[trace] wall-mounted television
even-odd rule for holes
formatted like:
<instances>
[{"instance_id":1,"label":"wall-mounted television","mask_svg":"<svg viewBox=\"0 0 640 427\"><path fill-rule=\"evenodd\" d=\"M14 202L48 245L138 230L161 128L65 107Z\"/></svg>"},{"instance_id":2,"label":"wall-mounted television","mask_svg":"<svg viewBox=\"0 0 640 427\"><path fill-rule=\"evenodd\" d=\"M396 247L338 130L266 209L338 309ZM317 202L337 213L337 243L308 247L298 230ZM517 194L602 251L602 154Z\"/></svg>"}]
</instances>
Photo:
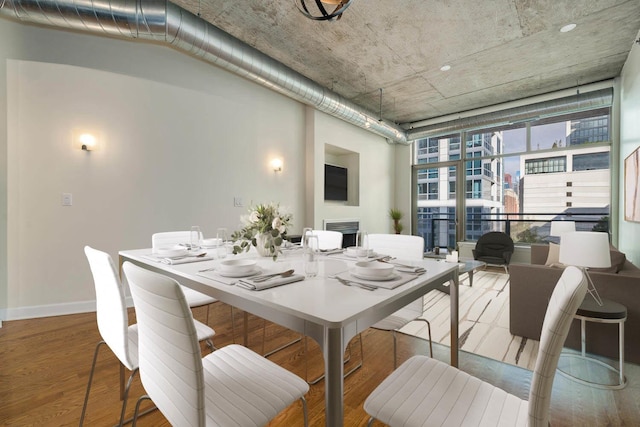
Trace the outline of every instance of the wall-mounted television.
<instances>
[{"instance_id":1,"label":"wall-mounted television","mask_svg":"<svg viewBox=\"0 0 640 427\"><path fill-rule=\"evenodd\" d=\"M348 172L347 168L326 164L325 165L324 200L343 201L348 201L348 195L347 191L348 187L347 182Z\"/></svg>"}]
</instances>

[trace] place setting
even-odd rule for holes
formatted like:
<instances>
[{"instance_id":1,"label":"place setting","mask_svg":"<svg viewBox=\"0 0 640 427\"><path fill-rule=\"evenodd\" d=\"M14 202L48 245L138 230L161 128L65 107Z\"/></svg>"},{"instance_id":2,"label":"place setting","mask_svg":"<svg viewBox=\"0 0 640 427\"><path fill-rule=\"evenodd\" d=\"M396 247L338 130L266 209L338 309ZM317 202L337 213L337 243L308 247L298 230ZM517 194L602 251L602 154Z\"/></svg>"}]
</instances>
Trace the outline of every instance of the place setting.
<instances>
[{"instance_id":1,"label":"place setting","mask_svg":"<svg viewBox=\"0 0 640 427\"><path fill-rule=\"evenodd\" d=\"M339 282L347 286L353 286L372 291L378 288L390 289L394 289L415 279L419 275L423 274L427 271L421 267L417 267L401 264L396 265L378 258L373 260L363 261L357 262L354 267L344 272L339 273L335 277Z\"/></svg>"},{"instance_id":2,"label":"place setting","mask_svg":"<svg viewBox=\"0 0 640 427\"><path fill-rule=\"evenodd\" d=\"M272 271L259 266L255 259L233 259L223 260L216 266L198 271L197 275L211 279L229 285L236 285L243 288L251 290L261 290L283 285L299 281L304 280L304 275L296 274L294 269L283 269L276 271Z\"/></svg>"},{"instance_id":3,"label":"place setting","mask_svg":"<svg viewBox=\"0 0 640 427\"><path fill-rule=\"evenodd\" d=\"M181 244L175 244L153 248L151 255L143 255L144 258L157 262L172 265L212 260L215 258L209 255L205 250L198 248L191 248Z\"/></svg>"}]
</instances>

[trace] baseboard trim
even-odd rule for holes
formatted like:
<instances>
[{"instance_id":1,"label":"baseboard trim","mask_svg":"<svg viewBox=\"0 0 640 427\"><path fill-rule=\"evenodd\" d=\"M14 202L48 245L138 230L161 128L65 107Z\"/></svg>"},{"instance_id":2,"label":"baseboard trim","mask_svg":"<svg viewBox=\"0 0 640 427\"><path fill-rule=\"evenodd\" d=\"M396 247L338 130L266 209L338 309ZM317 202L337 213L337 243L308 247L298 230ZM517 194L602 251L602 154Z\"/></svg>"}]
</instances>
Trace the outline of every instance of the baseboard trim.
<instances>
[{"instance_id":1,"label":"baseboard trim","mask_svg":"<svg viewBox=\"0 0 640 427\"><path fill-rule=\"evenodd\" d=\"M50 317L74 314L92 312L96 312L96 300L88 301L47 305L23 307L0 309L0 327L2 327L2 322L17 320L21 320L46 317ZM133 301L131 297L127 297L126 302L128 307L133 307Z\"/></svg>"}]
</instances>

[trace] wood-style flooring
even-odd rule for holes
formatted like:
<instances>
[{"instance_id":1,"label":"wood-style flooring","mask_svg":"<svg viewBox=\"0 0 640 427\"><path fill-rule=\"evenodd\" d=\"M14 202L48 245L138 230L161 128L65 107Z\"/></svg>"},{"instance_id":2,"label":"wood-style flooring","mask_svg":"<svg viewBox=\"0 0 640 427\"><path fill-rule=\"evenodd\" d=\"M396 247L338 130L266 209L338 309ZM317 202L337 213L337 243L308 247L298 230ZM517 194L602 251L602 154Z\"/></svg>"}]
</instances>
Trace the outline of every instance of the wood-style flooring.
<instances>
[{"instance_id":1,"label":"wood-style flooring","mask_svg":"<svg viewBox=\"0 0 640 427\"><path fill-rule=\"evenodd\" d=\"M95 313L5 322L0 331L0 426L67 426L78 425L94 348L100 338L95 321ZM560 376L556 376L551 413L552 426L628 426L640 424L640 367L631 364L627 369L630 384L625 390L603 392L575 384ZM362 407L367 395L391 372L393 363L392 338L390 333L368 329L363 335L365 366L344 380L345 426L365 426L368 418ZM118 361L104 345L100 354L85 420L86 426L111 426L117 422L121 406L119 398ZM461 368L491 382L520 397L527 397L531 375L530 371L467 353L461 352L460 360ZM229 307L218 302L211 307L209 323L216 330L215 345L223 346L233 342ZM299 343L269 357L273 361L303 377L305 373L303 346ZM324 426L324 381L310 387L308 398L310 426ZM399 335L399 360L403 361L414 353L428 354L428 345L423 341L409 336ZM271 426L303 426L301 404L297 401L272 421ZM267 351L297 336L281 327L269 324L267 331ZM262 319L249 316L249 346L260 353L262 340ZM310 339L309 364L310 376L318 375L322 368L322 359L317 347ZM140 426L164 426L169 425L158 410L140 419ZM132 414L136 399L144 390L136 376L128 403L127 416ZM434 343L435 357L448 361L448 348ZM347 368L361 357L356 337L352 343L353 354ZM195 318L206 321L206 308L194 310ZM235 320L236 334L242 326L242 314L236 310ZM129 319L136 321L132 310ZM576 396L581 404L575 406Z\"/></svg>"}]
</instances>

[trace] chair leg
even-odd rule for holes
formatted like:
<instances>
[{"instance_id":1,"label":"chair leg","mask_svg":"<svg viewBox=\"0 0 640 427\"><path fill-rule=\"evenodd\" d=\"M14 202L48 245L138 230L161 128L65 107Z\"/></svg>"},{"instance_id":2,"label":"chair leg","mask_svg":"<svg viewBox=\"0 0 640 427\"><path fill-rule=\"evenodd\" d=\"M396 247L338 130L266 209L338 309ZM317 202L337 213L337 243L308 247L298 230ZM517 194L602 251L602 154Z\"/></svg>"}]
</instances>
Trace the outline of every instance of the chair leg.
<instances>
[{"instance_id":1,"label":"chair leg","mask_svg":"<svg viewBox=\"0 0 640 427\"><path fill-rule=\"evenodd\" d=\"M140 405L143 400L151 400L151 398L147 395L142 395L137 401L135 408L134 415L132 421L132 427L135 427L137 422L137 418L141 415L142 415L148 412L146 411L142 414L138 415Z\"/></svg>"},{"instance_id":2,"label":"chair leg","mask_svg":"<svg viewBox=\"0 0 640 427\"><path fill-rule=\"evenodd\" d=\"M262 351L262 355L266 358L288 347L301 341L302 337L302 336L299 337L291 341L290 342L279 347L266 353L265 353L266 331L266 320L263 320L263 328Z\"/></svg>"},{"instance_id":3,"label":"chair leg","mask_svg":"<svg viewBox=\"0 0 640 427\"><path fill-rule=\"evenodd\" d=\"M83 407L79 424L80 427L84 426L83 425L85 415L93 377L98 354L100 346L106 342L101 340L95 347L93 359L89 377L86 391L85 396Z\"/></svg>"},{"instance_id":4,"label":"chair leg","mask_svg":"<svg viewBox=\"0 0 640 427\"><path fill-rule=\"evenodd\" d=\"M303 408L304 424L305 427L308 427L308 411L306 399L305 400L304 396L301 396L300 399L302 403Z\"/></svg>"},{"instance_id":5,"label":"chair leg","mask_svg":"<svg viewBox=\"0 0 640 427\"><path fill-rule=\"evenodd\" d=\"M310 381L308 378L308 368L307 345L307 338L305 335L304 340L304 353L303 355L305 359L305 381L311 385L315 385L325 377L324 373L315 379ZM362 338L362 334L359 334L360 347L361 355L361 359L359 363L355 366L351 368L348 372L344 373L343 377L345 378L355 371L363 366L364 358ZM351 356L351 348L349 342L348 347L349 355L344 361L345 364L350 360Z\"/></svg>"},{"instance_id":6,"label":"chair leg","mask_svg":"<svg viewBox=\"0 0 640 427\"><path fill-rule=\"evenodd\" d=\"M118 426L121 426L125 423L124 418L129 390L137 370L138 369L133 370L125 387L123 383L124 367L120 362L121 389L120 398L123 401L122 406L121 413ZM106 342L100 341L96 346L89 378L82 411L79 426L83 426L89 396L98 355L100 346Z\"/></svg>"},{"instance_id":7,"label":"chair leg","mask_svg":"<svg viewBox=\"0 0 640 427\"><path fill-rule=\"evenodd\" d=\"M414 321L424 321L427 325L428 330L429 354L430 357L433 358L432 340L430 324L428 320L422 318L418 318ZM394 359L394 369L398 368L397 367L397 335L396 337L397 330L392 330L394 347L393 349Z\"/></svg>"},{"instance_id":8,"label":"chair leg","mask_svg":"<svg viewBox=\"0 0 640 427\"><path fill-rule=\"evenodd\" d=\"M367 424L367 427L371 427L373 425L374 419L373 417L370 417Z\"/></svg>"}]
</instances>

